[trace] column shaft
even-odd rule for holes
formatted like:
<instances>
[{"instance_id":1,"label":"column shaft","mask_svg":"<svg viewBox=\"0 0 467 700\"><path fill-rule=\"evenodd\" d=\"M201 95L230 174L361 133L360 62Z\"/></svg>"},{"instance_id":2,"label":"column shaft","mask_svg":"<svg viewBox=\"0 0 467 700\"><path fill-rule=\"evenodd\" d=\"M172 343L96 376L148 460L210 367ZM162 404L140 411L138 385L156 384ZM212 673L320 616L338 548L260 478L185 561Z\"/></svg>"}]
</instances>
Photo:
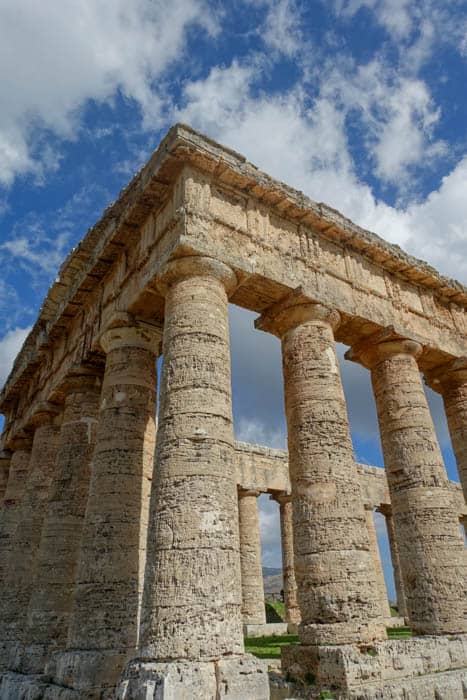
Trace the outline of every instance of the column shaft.
<instances>
[{"instance_id":1,"label":"column shaft","mask_svg":"<svg viewBox=\"0 0 467 700\"><path fill-rule=\"evenodd\" d=\"M228 653L243 652L237 494L235 488L227 295L222 282L216 277L207 274L177 278L170 284L166 297L163 347L164 357L156 453L155 479L152 494L148 542L148 554L142 620L142 656L156 659L212 659Z\"/></svg>"},{"instance_id":2,"label":"column shaft","mask_svg":"<svg viewBox=\"0 0 467 700\"><path fill-rule=\"evenodd\" d=\"M261 546L258 504L257 498L260 492L252 491L240 491L238 503L239 513L240 557L242 588L242 616L244 624L265 624L266 620L263 579L261 557Z\"/></svg>"},{"instance_id":3,"label":"column shaft","mask_svg":"<svg viewBox=\"0 0 467 700\"><path fill-rule=\"evenodd\" d=\"M284 598L286 613L286 621L293 625L297 625L301 622L300 612L297 599L297 587L295 575L293 539L293 517L291 496L278 497L280 508L280 519L283 574Z\"/></svg>"},{"instance_id":4,"label":"column shaft","mask_svg":"<svg viewBox=\"0 0 467 700\"><path fill-rule=\"evenodd\" d=\"M100 343L107 353L96 442L91 468L90 492L86 510L76 587L68 641L69 651L77 654L80 677L89 676L94 686L114 686L127 658L134 655L137 648L140 606L144 577L147 506L153 470L155 437L156 387L156 360L161 334L157 327L116 327L104 333ZM78 650L88 650L83 656Z\"/></svg>"},{"instance_id":5,"label":"column shaft","mask_svg":"<svg viewBox=\"0 0 467 700\"><path fill-rule=\"evenodd\" d=\"M10 668L16 668L19 662L13 649L14 645L21 645L25 640L28 607L35 582L38 553L43 522L47 509L54 472L60 429L56 419L58 408L42 409L34 418L35 427L29 466L29 473L20 511L18 524L13 540L13 544L5 580L4 604L7 615L5 620L7 628L6 637L11 645Z\"/></svg>"},{"instance_id":6,"label":"column shaft","mask_svg":"<svg viewBox=\"0 0 467 700\"><path fill-rule=\"evenodd\" d=\"M467 370L463 364L463 370L457 370L447 371L441 375L439 380L436 384L432 383L433 388L441 392L444 404L453 450L456 460L460 479L464 493L464 497L467 503Z\"/></svg>"},{"instance_id":7,"label":"column shaft","mask_svg":"<svg viewBox=\"0 0 467 700\"><path fill-rule=\"evenodd\" d=\"M7 450L0 450L0 512L3 505L4 497L7 486L11 459L11 452Z\"/></svg>"},{"instance_id":8,"label":"column shaft","mask_svg":"<svg viewBox=\"0 0 467 700\"><path fill-rule=\"evenodd\" d=\"M289 463L292 492L295 571L301 617L299 635L303 645L338 644L366 641L384 637L385 631L381 618L380 602L366 527L364 511L335 346L333 328L340 321L337 314L316 304L288 305L286 300L265 315L258 327L275 332L282 338L282 349L286 412L288 429Z\"/></svg>"},{"instance_id":9,"label":"column shaft","mask_svg":"<svg viewBox=\"0 0 467 700\"><path fill-rule=\"evenodd\" d=\"M0 609L0 672L8 668L9 664L10 645L6 629L9 612L4 600L7 594L6 585L6 579L12 555L15 535L21 512L21 503L26 487L31 451L31 441L29 437L15 439L11 444L12 454L10 463L9 476L5 492L3 506L0 512L0 597L2 601Z\"/></svg>"},{"instance_id":10,"label":"column shaft","mask_svg":"<svg viewBox=\"0 0 467 700\"><path fill-rule=\"evenodd\" d=\"M43 671L45 662L51 653L64 648L66 643L80 548L83 522L89 488L90 469L89 464L94 449L101 383L96 373L80 375L77 369L77 374L67 380L64 388L65 396L62 422L57 452L56 465L48 508L42 531L38 557L36 579L29 606L26 639L28 650L22 661L23 672L39 673Z\"/></svg>"},{"instance_id":11,"label":"column shaft","mask_svg":"<svg viewBox=\"0 0 467 700\"><path fill-rule=\"evenodd\" d=\"M465 553L446 473L415 357L422 349L411 341L378 344L371 362L373 383L391 499L396 537L404 583L404 591L410 625L415 633L428 634L463 632L467 630L467 617L465 585L467 574Z\"/></svg>"},{"instance_id":12,"label":"column shaft","mask_svg":"<svg viewBox=\"0 0 467 700\"><path fill-rule=\"evenodd\" d=\"M387 592L381 559L378 542L374 519L374 513L372 508L365 508L365 512L366 522L371 551L373 559L377 586L379 592L381 607L381 614L384 620L391 617L391 615Z\"/></svg>"},{"instance_id":13,"label":"column shaft","mask_svg":"<svg viewBox=\"0 0 467 700\"><path fill-rule=\"evenodd\" d=\"M405 599L400 561L394 529L394 523L392 513L385 511L384 515L386 522L389 543L394 574L394 578L397 600L398 612L400 617L407 618L407 613Z\"/></svg>"}]
</instances>

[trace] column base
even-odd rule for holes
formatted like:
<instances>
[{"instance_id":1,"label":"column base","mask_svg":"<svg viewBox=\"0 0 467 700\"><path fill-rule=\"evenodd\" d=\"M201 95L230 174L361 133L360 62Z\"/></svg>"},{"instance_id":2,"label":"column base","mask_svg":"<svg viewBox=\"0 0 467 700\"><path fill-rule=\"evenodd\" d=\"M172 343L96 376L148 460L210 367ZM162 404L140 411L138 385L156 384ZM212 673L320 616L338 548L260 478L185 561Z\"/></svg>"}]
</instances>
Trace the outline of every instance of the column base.
<instances>
[{"instance_id":1,"label":"column base","mask_svg":"<svg viewBox=\"0 0 467 700\"><path fill-rule=\"evenodd\" d=\"M130 663L121 680L116 693L117 700L219 700L224 697L230 700L269 700L269 680L266 666L253 656L247 654L240 656L225 657L217 661L198 662L185 660L181 661L157 662L145 661L136 659Z\"/></svg>"},{"instance_id":2,"label":"column base","mask_svg":"<svg viewBox=\"0 0 467 700\"><path fill-rule=\"evenodd\" d=\"M417 637L401 640L390 640L377 642L373 645L299 646L282 647L281 669L287 678L302 685L315 685L335 692L339 698L358 698L362 700L371 700L375 698L392 698L415 697L419 700L438 698L442 700L452 700L463 697L463 687L467 687L467 635Z\"/></svg>"},{"instance_id":3,"label":"column base","mask_svg":"<svg viewBox=\"0 0 467 700\"><path fill-rule=\"evenodd\" d=\"M368 623L361 621L357 627L356 622L342 622L325 624L305 623L301 622L298 627L300 638L304 645L310 646L357 644L362 644L374 643L377 641L385 640L387 637L385 622L382 618L380 618Z\"/></svg>"},{"instance_id":4,"label":"column base","mask_svg":"<svg viewBox=\"0 0 467 700\"><path fill-rule=\"evenodd\" d=\"M45 676L51 679L51 684L60 687L64 687L78 694L77 697L84 697L88 700L106 697L106 693L110 693L116 686L125 666L135 653L135 649L120 652L113 650L69 650L55 653L46 665Z\"/></svg>"}]
</instances>

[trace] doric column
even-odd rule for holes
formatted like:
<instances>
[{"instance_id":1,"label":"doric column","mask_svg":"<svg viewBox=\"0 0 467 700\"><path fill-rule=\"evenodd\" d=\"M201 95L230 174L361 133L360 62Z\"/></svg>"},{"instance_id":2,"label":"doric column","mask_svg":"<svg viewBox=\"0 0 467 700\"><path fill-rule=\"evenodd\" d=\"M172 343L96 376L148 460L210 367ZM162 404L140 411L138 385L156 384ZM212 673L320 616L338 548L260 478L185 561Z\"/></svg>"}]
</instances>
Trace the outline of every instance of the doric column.
<instances>
[{"instance_id":1,"label":"doric column","mask_svg":"<svg viewBox=\"0 0 467 700\"><path fill-rule=\"evenodd\" d=\"M12 452L8 480L4 496L4 502L0 514L0 651L0 672L6 670L9 665L9 656L11 647L9 639L5 637L6 632L5 627L8 616L8 611L5 599L6 593L6 579L13 549L14 540L21 511L21 503L25 492L32 445L31 435L21 434L12 439L8 445Z\"/></svg>"},{"instance_id":2,"label":"doric column","mask_svg":"<svg viewBox=\"0 0 467 700\"><path fill-rule=\"evenodd\" d=\"M379 593L381 608L381 614L384 620L391 617L390 609L379 548L375 525L373 508L369 505L365 505L365 515L370 547L373 559L377 586Z\"/></svg>"},{"instance_id":3,"label":"doric column","mask_svg":"<svg viewBox=\"0 0 467 700\"><path fill-rule=\"evenodd\" d=\"M256 324L258 328L275 333L282 341L282 351L289 454L289 465L292 493L295 569L301 617L299 636L303 645L341 644L385 638L386 633L381 618L380 600L375 578L357 470L355 463L344 395L335 347L334 331L340 320L339 314L318 304L298 301L297 296L293 294L266 312Z\"/></svg>"},{"instance_id":4,"label":"doric column","mask_svg":"<svg viewBox=\"0 0 467 700\"><path fill-rule=\"evenodd\" d=\"M387 477L389 484L397 545L403 577L405 598L410 626L415 633L424 634L459 633L467 631L466 596L467 563L457 517L453 507L453 500L416 360L423 348L413 341L396 338L389 332L369 339L350 351L348 356L370 368L378 415Z\"/></svg>"},{"instance_id":5,"label":"doric column","mask_svg":"<svg viewBox=\"0 0 467 700\"><path fill-rule=\"evenodd\" d=\"M293 540L293 524L292 497L288 494L276 495L271 497L278 502L280 507L280 518L281 540L283 577L284 598L286 617L286 621L291 625L298 625L301 620L297 597L297 586L295 576Z\"/></svg>"},{"instance_id":6,"label":"doric column","mask_svg":"<svg viewBox=\"0 0 467 700\"><path fill-rule=\"evenodd\" d=\"M0 449L0 511L3 505L4 497L8 481L8 476L10 467L11 457L11 452L8 450Z\"/></svg>"},{"instance_id":7,"label":"doric column","mask_svg":"<svg viewBox=\"0 0 467 700\"><path fill-rule=\"evenodd\" d=\"M111 328L101 336L100 343L106 354L106 360L98 422L96 444L91 465L90 489L83 530L78 572L68 639L68 650L56 660L56 679L61 682L66 681L76 690L83 693L115 686L126 661L134 656L137 648L140 607L144 575L148 504L153 470L155 438L156 392L156 364L162 333L160 327L128 320L129 325Z\"/></svg>"},{"instance_id":8,"label":"doric column","mask_svg":"<svg viewBox=\"0 0 467 700\"><path fill-rule=\"evenodd\" d=\"M4 495L3 507L0 513L0 583L5 581L6 568L10 558L13 541L21 509L21 503L26 487L32 442L32 438L28 433L17 436L9 442L8 448L12 451L8 479Z\"/></svg>"},{"instance_id":9,"label":"doric column","mask_svg":"<svg viewBox=\"0 0 467 700\"><path fill-rule=\"evenodd\" d=\"M29 605L26 638L27 649L21 661L21 667L24 672L40 673L50 653L64 648L66 643L85 511L89 491L90 461L94 447L101 385L101 369L77 366L68 376L60 388L64 395L63 415L57 451L56 465L47 512L41 534L35 582Z\"/></svg>"},{"instance_id":10,"label":"doric column","mask_svg":"<svg viewBox=\"0 0 467 700\"><path fill-rule=\"evenodd\" d=\"M242 590L242 616L244 624L266 624L266 619L261 556L261 546L258 501L259 492L251 490L239 490L238 495L241 576Z\"/></svg>"},{"instance_id":11,"label":"doric column","mask_svg":"<svg viewBox=\"0 0 467 700\"><path fill-rule=\"evenodd\" d=\"M121 685L119 698L139 698L155 686L162 687L169 697L201 699L221 696L227 684L232 696L258 700L269 697L267 678L255 659L243 653L238 511L234 466L227 289L237 282L230 268L212 259L192 256L169 262L162 276L161 291L166 295L163 346L164 359L162 372L155 467L148 534L148 551L143 602L139 657L130 664Z\"/></svg>"},{"instance_id":12,"label":"doric column","mask_svg":"<svg viewBox=\"0 0 467 700\"><path fill-rule=\"evenodd\" d=\"M380 507L379 511L384 515L385 519L391 556L397 600L397 605L399 616L403 618L407 618L407 614L400 561L394 529L394 524L391 509L387 507Z\"/></svg>"},{"instance_id":13,"label":"doric column","mask_svg":"<svg viewBox=\"0 0 467 700\"><path fill-rule=\"evenodd\" d=\"M3 598L5 616L3 621L4 638L11 644L10 668L16 668L20 658L19 654L26 630L27 614L31 593L35 584L36 566L43 522L47 509L54 472L60 427L60 408L56 405L42 403L37 406L30 423L34 433L29 464L29 471L24 495L22 499L17 528L13 540L11 553L5 578L5 588Z\"/></svg>"},{"instance_id":14,"label":"doric column","mask_svg":"<svg viewBox=\"0 0 467 700\"><path fill-rule=\"evenodd\" d=\"M426 373L426 380L428 385L442 395L453 449L456 459L460 479L464 493L464 497L467 503L467 358L460 358Z\"/></svg>"}]
</instances>

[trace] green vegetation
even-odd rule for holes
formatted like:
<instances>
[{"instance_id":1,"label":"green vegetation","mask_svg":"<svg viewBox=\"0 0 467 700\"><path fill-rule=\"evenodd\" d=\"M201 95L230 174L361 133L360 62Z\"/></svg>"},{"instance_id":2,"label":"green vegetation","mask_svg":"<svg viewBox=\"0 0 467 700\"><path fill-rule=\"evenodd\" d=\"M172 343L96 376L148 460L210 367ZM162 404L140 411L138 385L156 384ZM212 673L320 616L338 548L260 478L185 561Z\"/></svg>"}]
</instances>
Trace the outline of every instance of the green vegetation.
<instances>
[{"instance_id":1,"label":"green vegetation","mask_svg":"<svg viewBox=\"0 0 467 700\"><path fill-rule=\"evenodd\" d=\"M297 635L276 635L265 637L253 637L245 639L245 649L259 658L266 659L280 659L280 647L299 643L299 639ZM388 639L403 639L412 637L409 627L400 627L398 628L387 628ZM284 604L274 602L274 606L279 606ZM366 653L377 653L373 650Z\"/></svg>"},{"instance_id":2,"label":"green vegetation","mask_svg":"<svg viewBox=\"0 0 467 700\"><path fill-rule=\"evenodd\" d=\"M390 610L392 618L393 617L398 617L399 615L398 609L393 606L390 606Z\"/></svg>"},{"instance_id":3,"label":"green vegetation","mask_svg":"<svg viewBox=\"0 0 467 700\"><path fill-rule=\"evenodd\" d=\"M404 626L403 627L387 628L388 639L401 639L410 638L412 635L410 629Z\"/></svg>"},{"instance_id":4,"label":"green vegetation","mask_svg":"<svg viewBox=\"0 0 467 700\"><path fill-rule=\"evenodd\" d=\"M266 619L267 623L280 623L285 621L285 604L281 602L275 601L268 601L265 603L266 613Z\"/></svg>"},{"instance_id":5,"label":"green vegetation","mask_svg":"<svg viewBox=\"0 0 467 700\"><path fill-rule=\"evenodd\" d=\"M280 659L280 647L298 643L298 635L275 635L273 636L256 638L252 637L245 639L245 650L248 652L253 654L259 658L266 659Z\"/></svg>"}]
</instances>

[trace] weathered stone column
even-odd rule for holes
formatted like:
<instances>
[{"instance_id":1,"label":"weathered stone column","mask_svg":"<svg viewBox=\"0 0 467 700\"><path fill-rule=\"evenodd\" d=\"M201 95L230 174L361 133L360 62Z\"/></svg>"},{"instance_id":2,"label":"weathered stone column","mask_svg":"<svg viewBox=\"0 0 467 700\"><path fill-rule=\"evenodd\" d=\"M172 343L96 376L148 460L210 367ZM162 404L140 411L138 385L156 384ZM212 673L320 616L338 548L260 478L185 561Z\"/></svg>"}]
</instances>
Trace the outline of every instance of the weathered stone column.
<instances>
[{"instance_id":1,"label":"weathered stone column","mask_svg":"<svg viewBox=\"0 0 467 700\"><path fill-rule=\"evenodd\" d=\"M424 634L459 633L467 631L466 589L467 571L465 552L444 465L422 383L416 359L422 351L422 346L412 341L381 334L350 350L348 356L370 368L377 409L387 476L389 484L397 545L403 577L405 598L410 626L415 633Z\"/></svg>"},{"instance_id":2,"label":"weathered stone column","mask_svg":"<svg viewBox=\"0 0 467 700\"><path fill-rule=\"evenodd\" d=\"M27 482L21 504L17 527L13 540L11 553L5 578L5 587L3 598L5 614L2 621L3 637L10 645L10 668L16 669L19 663L21 646L25 637L28 607L35 580L38 553L43 522L47 510L51 486L54 474L60 427L60 406L43 403L38 405L31 420L31 427L34 431Z\"/></svg>"},{"instance_id":3,"label":"weathered stone column","mask_svg":"<svg viewBox=\"0 0 467 700\"><path fill-rule=\"evenodd\" d=\"M21 512L21 504L26 487L32 444L32 440L30 435L25 434L17 436L9 442L8 446L12 453L10 464L9 475L4 497L3 507L0 511L0 597L1 601L0 612L0 672L8 668L11 645L5 637L5 624L8 611L4 603L6 592L6 577L13 549L14 540Z\"/></svg>"},{"instance_id":4,"label":"weathered stone column","mask_svg":"<svg viewBox=\"0 0 467 700\"><path fill-rule=\"evenodd\" d=\"M42 531L38 557L36 578L29 606L26 639L26 652L21 661L22 672L41 673L50 654L65 647L80 548L83 522L89 488L90 461L94 447L101 385L101 368L76 367L65 380L61 387L64 397L63 415L56 460L56 468L51 489L51 495Z\"/></svg>"},{"instance_id":5,"label":"weathered stone column","mask_svg":"<svg viewBox=\"0 0 467 700\"><path fill-rule=\"evenodd\" d=\"M394 523L391 510L387 508L380 507L379 510L384 515L385 519L392 562L394 575L394 580L396 592L398 612L400 617L405 618L407 617L405 598L399 554L396 541L394 529Z\"/></svg>"},{"instance_id":6,"label":"weathered stone column","mask_svg":"<svg viewBox=\"0 0 467 700\"><path fill-rule=\"evenodd\" d=\"M121 683L118 697L128 700L142 697L156 686L162 694L182 700L201 700L224 697L227 686L232 698L262 700L269 697L268 679L257 660L243 652L237 489L234 476L234 452L232 418L227 290L237 282L234 273L220 262L205 257L186 257L169 263L162 276L162 292L166 294L163 351L164 355L154 477L148 536L148 552L143 603L139 657L130 664Z\"/></svg>"},{"instance_id":7,"label":"weathered stone column","mask_svg":"<svg viewBox=\"0 0 467 700\"><path fill-rule=\"evenodd\" d=\"M3 505L4 497L7 486L11 459L11 451L2 449L0 452L0 511Z\"/></svg>"},{"instance_id":8,"label":"weathered stone column","mask_svg":"<svg viewBox=\"0 0 467 700\"><path fill-rule=\"evenodd\" d=\"M428 386L442 395L453 449L456 459L460 479L464 493L464 497L467 503L467 358L461 358L435 369L425 375Z\"/></svg>"},{"instance_id":9,"label":"weathered stone column","mask_svg":"<svg viewBox=\"0 0 467 700\"><path fill-rule=\"evenodd\" d=\"M299 634L302 645L307 646L371 641L386 637L366 525L358 473L354 458L346 407L335 347L334 331L340 321L339 314L320 305L308 302L300 303L298 295L292 294L266 312L256 324L259 328L281 337L289 453L289 465L292 493L295 571L301 619Z\"/></svg>"},{"instance_id":10,"label":"weathered stone column","mask_svg":"<svg viewBox=\"0 0 467 700\"><path fill-rule=\"evenodd\" d=\"M266 619L261 554L261 546L258 501L259 491L245 490L239 490L238 495L240 545L240 558L242 593L242 617L244 625L255 624L266 624Z\"/></svg>"},{"instance_id":11,"label":"weathered stone column","mask_svg":"<svg viewBox=\"0 0 467 700\"><path fill-rule=\"evenodd\" d=\"M285 609L286 613L286 621L291 625L298 625L301 620L297 597L297 586L295 576L293 538L293 524L292 497L288 494L282 495L275 495L271 497L279 503L280 509L281 544L282 554L283 580Z\"/></svg>"},{"instance_id":12,"label":"weathered stone column","mask_svg":"<svg viewBox=\"0 0 467 700\"><path fill-rule=\"evenodd\" d=\"M133 322L135 324L111 328L101 336L100 343L106 354L106 360L98 422L96 445L92 459L90 489L83 530L80 558L68 639L68 650L55 659L55 679L68 684L80 693L97 692L114 687L126 661L133 657L137 650L140 607L144 577L148 506L154 459L156 400L156 363L163 331L158 326Z\"/></svg>"},{"instance_id":13,"label":"weathered stone column","mask_svg":"<svg viewBox=\"0 0 467 700\"><path fill-rule=\"evenodd\" d=\"M381 608L381 614L384 620L391 617L390 609L379 548L374 519L373 507L365 505L365 513L366 523L370 546L373 559L377 586L379 592Z\"/></svg>"}]
</instances>

